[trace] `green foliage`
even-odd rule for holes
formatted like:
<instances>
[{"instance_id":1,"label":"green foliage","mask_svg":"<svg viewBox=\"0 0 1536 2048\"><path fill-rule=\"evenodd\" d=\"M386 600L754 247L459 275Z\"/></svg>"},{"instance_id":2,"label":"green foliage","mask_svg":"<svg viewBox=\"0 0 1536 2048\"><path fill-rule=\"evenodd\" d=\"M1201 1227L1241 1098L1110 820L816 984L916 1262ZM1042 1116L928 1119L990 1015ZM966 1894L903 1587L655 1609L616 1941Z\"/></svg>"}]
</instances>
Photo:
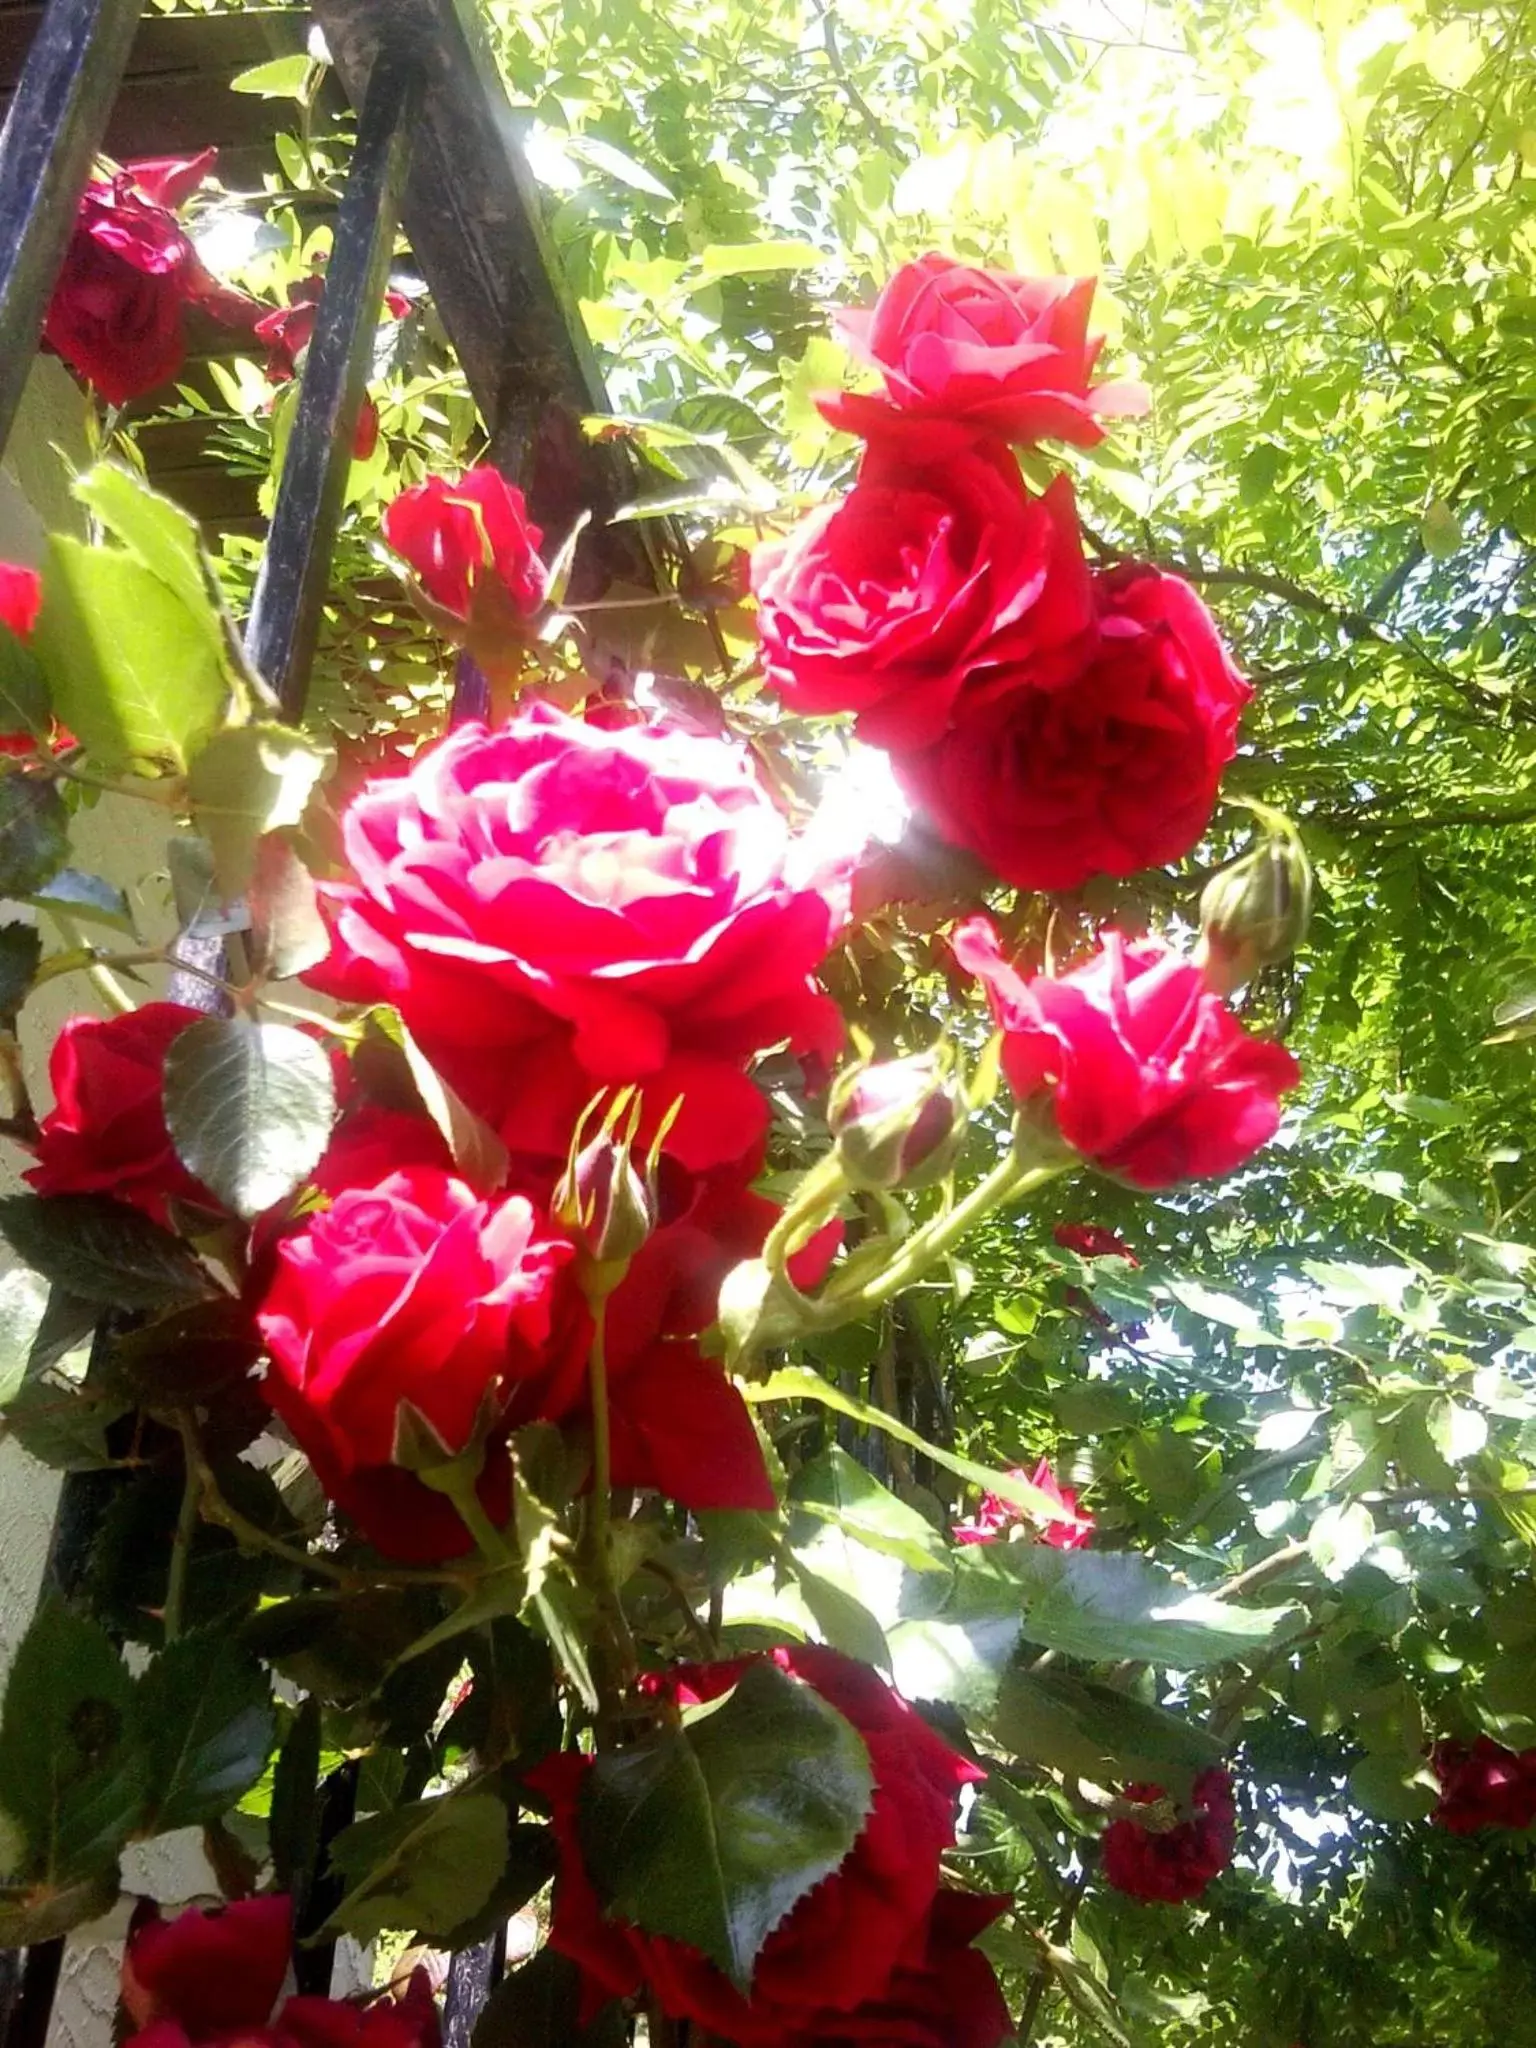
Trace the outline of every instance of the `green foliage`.
<instances>
[{"instance_id":1,"label":"green foliage","mask_svg":"<svg viewBox=\"0 0 1536 2048\"><path fill-rule=\"evenodd\" d=\"M235 1214L250 1219L288 1196L319 1163L335 1116L335 1085L326 1048L291 1025L209 1018L189 1025L173 1042L165 1060L164 1102L167 1126L182 1162Z\"/></svg>"},{"instance_id":2,"label":"green foliage","mask_svg":"<svg viewBox=\"0 0 1536 2048\"><path fill-rule=\"evenodd\" d=\"M55 1285L87 1301L129 1309L165 1309L212 1294L212 1280L183 1242L138 1213L105 1197L68 1195L52 1197L12 1196L0 1201L0 1233L28 1267Z\"/></svg>"},{"instance_id":3,"label":"green foliage","mask_svg":"<svg viewBox=\"0 0 1536 2048\"><path fill-rule=\"evenodd\" d=\"M367 1942L386 1930L414 1930L428 1940L446 1936L488 1902L508 1857L508 1815L502 1801L487 1793L468 1793L407 1804L354 1823L332 1843L331 1865L348 1889L331 1916L330 1927Z\"/></svg>"}]
</instances>

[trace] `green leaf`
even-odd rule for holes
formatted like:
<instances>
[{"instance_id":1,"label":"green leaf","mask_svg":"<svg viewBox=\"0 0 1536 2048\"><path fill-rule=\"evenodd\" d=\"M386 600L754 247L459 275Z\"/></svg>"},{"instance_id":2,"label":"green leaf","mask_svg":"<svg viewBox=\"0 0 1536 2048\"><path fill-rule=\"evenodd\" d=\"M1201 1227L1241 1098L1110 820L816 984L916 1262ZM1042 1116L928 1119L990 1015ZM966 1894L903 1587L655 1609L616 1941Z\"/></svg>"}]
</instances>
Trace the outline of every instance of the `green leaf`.
<instances>
[{"instance_id":1,"label":"green leaf","mask_svg":"<svg viewBox=\"0 0 1536 2048\"><path fill-rule=\"evenodd\" d=\"M0 731L8 735L43 735L49 730L50 709L47 685L40 665L32 649L0 622Z\"/></svg>"},{"instance_id":2,"label":"green leaf","mask_svg":"<svg viewBox=\"0 0 1536 2048\"><path fill-rule=\"evenodd\" d=\"M259 841L268 831L299 825L314 789L332 765L332 754L296 731L275 723L260 723L226 729L214 735L193 759L187 786L193 823L212 848L215 882L223 902L240 899L250 887L255 874Z\"/></svg>"},{"instance_id":3,"label":"green leaf","mask_svg":"<svg viewBox=\"0 0 1536 2048\"><path fill-rule=\"evenodd\" d=\"M957 1552L952 1580L940 1591L932 1578L908 1578L901 1587L900 1618L888 1631L895 1685L906 1696L956 1704L969 1712L987 1712L995 1700L999 1678L1017 1649L1021 1632L1021 1604L1019 1587L991 1546Z\"/></svg>"},{"instance_id":4,"label":"green leaf","mask_svg":"<svg viewBox=\"0 0 1536 2048\"><path fill-rule=\"evenodd\" d=\"M311 59L305 51L271 60L242 71L229 81L229 90L268 99L289 99L301 102L306 98Z\"/></svg>"},{"instance_id":5,"label":"green leaf","mask_svg":"<svg viewBox=\"0 0 1536 2048\"><path fill-rule=\"evenodd\" d=\"M800 1899L841 1864L865 1823L873 1796L873 1777L864 1741L848 1721L810 1688L765 1662L749 1665L731 1695L675 1728L663 1729L627 1749L600 1754L584 1786L578 1822L587 1868L613 1914L649 1932L685 1941L711 1958L746 1995L762 1945Z\"/></svg>"},{"instance_id":6,"label":"green leaf","mask_svg":"<svg viewBox=\"0 0 1536 2048\"><path fill-rule=\"evenodd\" d=\"M12 1025L33 984L42 956L42 938L33 926L13 921L0 923L0 1025Z\"/></svg>"},{"instance_id":7,"label":"green leaf","mask_svg":"<svg viewBox=\"0 0 1536 2048\"><path fill-rule=\"evenodd\" d=\"M325 1151L337 1107L331 1063L322 1044L293 1026L208 1017L188 1026L172 1041L164 1067L164 1117L180 1160L233 1212L249 1220L282 1200L307 1178Z\"/></svg>"},{"instance_id":8,"label":"green leaf","mask_svg":"<svg viewBox=\"0 0 1536 2048\"><path fill-rule=\"evenodd\" d=\"M152 569L132 555L56 534L51 541L43 604L32 642L46 673L56 713L102 767L112 770L157 768L180 772L220 722L229 695L220 643L210 632L208 610L194 609Z\"/></svg>"},{"instance_id":9,"label":"green leaf","mask_svg":"<svg viewBox=\"0 0 1536 2048\"><path fill-rule=\"evenodd\" d=\"M1189 1593L1143 1556L1131 1553L1066 1552L1037 1544L995 1546L987 1562L1014 1579L1021 1597L1021 1631L1031 1643L1091 1662L1132 1659L1179 1670L1194 1670L1245 1655L1269 1641L1298 1613L1293 1607L1251 1608L1220 1600L1209 1593Z\"/></svg>"},{"instance_id":10,"label":"green leaf","mask_svg":"<svg viewBox=\"0 0 1536 2048\"><path fill-rule=\"evenodd\" d=\"M800 1512L836 1525L858 1542L899 1559L914 1571L948 1572L950 1547L927 1520L892 1494L840 1447L834 1445L797 1473L790 1493L790 1505Z\"/></svg>"},{"instance_id":11,"label":"green leaf","mask_svg":"<svg viewBox=\"0 0 1536 2048\"><path fill-rule=\"evenodd\" d=\"M686 287L691 290L724 277L779 271L790 271L820 268L829 262L827 253L804 241L781 240L757 243L713 245L702 250L695 259L699 276Z\"/></svg>"},{"instance_id":12,"label":"green leaf","mask_svg":"<svg viewBox=\"0 0 1536 2048\"><path fill-rule=\"evenodd\" d=\"M253 964L258 971L278 980L296 976L325 959L330 947L329 935L319 909L316 885L306 866L281 834L271 833L258 842L249 895L253 934Z\"/></svg>"},{"instance_id":13,"label":"green leaf","mask_svg":"<svg viewBox=\"0 0 1536 2048\"><path fill-rule=\"evenodd\" d=\"M501 1876L508 1854L508 1812L501 1800L487 1793L471 1792L412 1802L351 1824L331 1844L331 1867L346 1886L345 1896L332 1914L326 1932L345 1932L366 1943L387 1931L412 1931L429 1940L446 1933L484 1906Z\"/></svg>"},{"instance_id":14,"label":"green leaf","mask_svg":"<svg viewBox=\"0 0 1536 2048\"><path fill-rule=\"evenodd\" d=\"M881 1623L853 1594L797 1557L794 1561L795 1584L822 1641L846 1655L887 1673L891 1672L891 1654Z\"/></svg>"},{"instance_id":15,"label":"green leaf","mask_svg":"<svg viewBox=\"0 0 1536 2048\"><path fill-rule=\"evenodd\" d=\"M1103 1786L1134 1781L1158 1782L1181 1796L1195 1775L1221 1760L1223 1745L1191 1719L1150 1705L1106 1685L1056 1670L1012 1670L1005 1674L991 1724L997 1739L1018 1758L1068 1773Z\"/></svg>"},{"instance_id":16,"label":"green leaf","mask_svg":"<svg viewBox=\"0 0 1536 2048\"><path fill-rule=\"evenodd\" d=\"M0 774L0 896L25 900L49 882L58 873L68 856L68 813L54 783L21 775L13 769Z\"/></svg>"},{"instance_id":17,"label":"green leaf","mask_svg":"<svg viewBox=\"0 0 1536 2048\"><path fill-rule=\"evenodd\" d=\"M319 1700L310 1695L302 1701L279 1751L273 1778L268 1835L276 1887L293 1898L296 1917L301 1913L317 1866L320 1838L320 1804L321 1708Z\"/></svg>"},{"instance_id":18,"label":"green leaf","mask_svg":"<svg viewBox=\"0 0 1536 2048\"><path fill-rule=\"evenodd\" d=\"M785 1399L810 1399L886 1434L922 1454L949 1471L1043 1521L1070 1519L1060 1504L1029 1482L988 1468L931 1443L883 1411L848 1394L806 1367L782 1367L760 1382L739 1382L741 1392L750 1403L758 1404Z\"/></svg>"},{"instance_id":19,"label":"green leaf","mask_svg":"<svg viewBox=\"0 0 1536 2048\"><path fill-rule=\"evenodd\" d=\"M51 1289L39 1275L23 1267L0 1274L0 1409L8 1406L18 1393L31 1368L33 1348L48 1307Z\"/></svg>"},{"instance_id":20,"label":"green leaf","mask_svg":"<svg viewBox=\"0 0 1536 2048\"><path fill-rule=\"evenodd\" d=\"M405 1663L429 1652L457 1636L494 1620L520 1613L527 1597L526 1579L521 1564L516 1562L485 1573L447 1617L405 1648L397 1661Z\"/></svg>"},{"instance_id":21,"label":"green leaf","mask_svg":"<svg viewBox=\"0 0 1536 2048\"><path fill-rule=\"evenodd\" d=\"M51 1600L40 1609L15 1655L0 1719L0 1813L11 1838L25 1845L9 1873L54 1886L89 1878L115 1879L117 1857L139 1820L145 1792L145 1760L132 1739L133 1684L118 1652L100 1626Z\"/></svg>"},{"instance_id":22,"label":"green leaf","mask_svg":"<svg viewBox=\"0 0 1536 2048\"><path fill-rule=\"evenodd\" d=\"M560 1859L551 1828L523 1822L511 1826L506 1864L488 1900L478 1911L442 1934L442 1946L451 1952L476 1945L496 1935L556 1874Z\"/></svg>"},{"instance_id":23,"label":"green leaf","mask_svg":"<svg viewBox=\"0 0 1536 2048\"><path fill-rule=\"evenodd\" d=\"M130 1310L166 1309L214 1294L212 1279L185 1244L135 1210L102 1196L63 1195L50 1197L16 1196L0 1199L0 1233L23 1262L64 1291L82 1299Z\"/></svg>"},{"instance_id":24,"label":"green leaf","mask_svg":"<svg viewBox=\"0 0 1536 2048\"><path fill-rule=\"evenodd\" d=\"M258 1661L225 1636L203 1633L178 1638L155 1657L138 1682L136 1709L139 1738L147 1758L150 1826L155 1833L214 1820L229 1810L261 1777L274 1739L274 1711L267 1679Z\"/></svg>"},{"instance_id":25,"label":"green leaf","mask_svg":"<svg viewBox=\"0 0 1536 2048\"><path fill-rule=\"evenodd\" d=\"M64 1885L0 1886L0 1948L19 1949L50 1941L108 1913L118 1898L119 1887L116 1869L106 1870Z\"/></svg>"},{"instance_id":26,"label":"green leaf","mask_svg":"<svg viewBox=\"0 0 1536 2048\"><path fill-rule=\"evenodd\" d=\"M213 595L217 587L205 558L196 522L175 502L153 491L138 473L116 462L101 462L73 482L73 494L88 507L102 527L179 599L213 651L222 653L225 625Z\"/></svg>"},{"instance_id":27,"label":"green leaf","mask_svg":"<svg viewBox=\"0 0 1536 2048\"><path fill-rule=\"evenodd\" d=\"M1439 1795L1439 1786L1428 1766L1419 1761L1388 1754L1365 1756L1351 1768L1348 1781L1350 1796L1370 1816L1396 1824L1425 1819L1435 1806Z\"/></svg>"},{"instance_id":28,"label":"green leaf","mask_svg":"<svg viewBox=\"0 0 1536 2048\"><path fill-rule=\"evenodd\" d=\"M133 936L136 929L125 892L102 877L65 866L46 885L21 899L40 909L62 911L78 923L95 924Z\"/></svg>"},{"instance_id":29,"label":"green leaf","mask_svg":"<svg viewBox=\"0 0 1536 2048\"><path fill-rule=\"evenodd\" d=\"M623 2006L615 1999L585 2026L580 2021L584 1986L582 1970L574 1961L547 1946L498 1984L476 2021L470 2048L623 2048L629 2037Z\"/></svg>"}]
</instances>

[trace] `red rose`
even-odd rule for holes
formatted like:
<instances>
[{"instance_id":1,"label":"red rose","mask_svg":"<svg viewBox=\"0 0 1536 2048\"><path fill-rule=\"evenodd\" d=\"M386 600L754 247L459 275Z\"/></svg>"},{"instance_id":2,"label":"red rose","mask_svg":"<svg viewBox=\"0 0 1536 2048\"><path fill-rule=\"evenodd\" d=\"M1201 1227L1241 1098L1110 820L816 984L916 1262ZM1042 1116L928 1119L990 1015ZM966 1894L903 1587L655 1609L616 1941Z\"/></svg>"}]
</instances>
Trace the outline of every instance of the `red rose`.
<instances>
[{"instance_id":1,"label":"red rose","mask_svg":"<svg viewBox=\"0 0 1536 2048\"><path fill-rule=\"evenodd\" d=\"M264 1391L305 1451L328 1494L347 1510L381 1551L398 1557L445 1556L469 1547L450 1505L393 1463L401 1403L410 1403L452 1453L465 1448L486 1405L498 1428L565 1413L581 1391L586 1361L587 1319L566 1273L574 1252L521 1196L485 1200L441 1167L409 1165L370 1185L343 1187L330 1205L283 1238L257 1320L273 1357ZM505 1463L492 1458L482 1481L492 1501L505 1489Z\"/></svg>"},{"instance_id":2,"label":"red rose","mask_svg":"<svg viewBox=\"0 0 1536 2048\"><path fill-rule=\"evenodd\" d=\"M1042 1458L1031 1475L1022 1468L1009 1468L1009 1477L1028 1481L1067 1511L1067 1518L1046 1520L1038 1527L1038 1539L1049 1546L1069 1550L1085 1547L1091 1540L1095 1524L1091 1512L1078 1509L1076 1491L1060 1488L1048 1460ZM1027 1511L991 1492L982 1495L975 1517L953 1526L954 1540L963 1547L998 1541L1011 1526L1031 1519Z\"/></svg>"},{"instance_id":3,"label":"red rose","mask_svg":"<svg viewBox=\"0 0 1536 2048\"><path fill-rule=\"evenodd\" d=\"M1053 1089L1051 1110L1062 1139L1103 1171L1149 1191L1233 1171L1271 1137L1279 1124L1279 1096L1299 1083L1300 1070L1291 1054L1274 1041L1252 1037L1205 984L1200 971L1154 939L1130 943L1111 931L1094 960L1062 977L1024 977L1003 959L996 932L984 918L961 925L953 940L957 960L985 982L993 1014L1004 1035L1002 1065L1016 1100L1022 1105Z\"/></svg>"},{"instance_id":4,"label":"red rose","mask_svg":"<svg viewBox=\"0 0 1536 2048\"><path fill-rule=\"evenodd\" d=\"M839 393L817 399L823 414L836 427L871 438L890 438L915 460L947 455L966 440L990 436L1021 443L1053 438L1091 447L1104 436L1098 419L1145 412L1148 394L1140 383L1090 386L1089 381L1102 342L1086 335L1094 288L1093 279L1032 279L971 267L932 252L896 271L871 309L843 311L835 324L856 355L881 369L884 394Z\"/></svg>"},{"instance_id":5,"label":"red rose","mask_svg":"<svg viewBox=\"0 0 1536 2048\"><path fill-rule=\"evenodd\" d=\"M193 304L228 325L251 325L259 310L254 301L219 284L205 269L174 213L211 171L217 154L211 149L190 160L152 159L126 164L109 179L92 180L82 198L72 238L46 316L44 340L112 405L124 404L175 377L185 357L183 308Z\"/></svg>"},{"instance_id":6,"label":"red rose","mask_svg":"<svg viewBox=\"0 0 1536 2048\"><path fill-rule=\"evenodd\" d=\"M292 1938L291 1900L282 1894L250 1898L213 1910L190 1907L172 1920L162 1920L157 1909L132 1929L123 1957L121 1991L123 2006L138 2028L157 2020L175 2020L192 2039L263 2026L279 1996L289 1967Z\"/></svg>"},{"instance_id":7,"label":"red rose","mask_svg":"<svg viewBox=\"0 0 1536 2048\"><path fill-rule=\"evenodd\" d=\"M1480 1736L1469 1746L1451 1740L1435 1744L1431 1762L1442 1789L1432 1820L1452 1833L1467 1834L1490 1826L1524 1831L1536 1821L1536 1748L1517 1753L1485 1736Z\"/></svg>"},{"instance_id":8,"label":"red rose","mask_svg":"<svg viewBox=\"0 0 1536 2048\"><path fill-rule=\"evenodd\" d=\"M1053 1228L1053 1239L1056 1244L1085 1258L1117 1257L1136 1270L1141 1263L1115 1232L1104 1226L1063 1222Z\"/></svg>"},{"instance_id":9,"label":"red rose","mask_svg":"<svg viewBox=\"0 0 1536 2048\"><path fill-rule=\"evenodd\" d=\"M382 529L390 546L403 557L431 601L445 611L468 619L478 585L489 574L521 617L530 618L544 606L548 590L548 574L539 555L543 532L529 521L522 492L489 465L479 465L452 483L437 476L404 491L385 510Z\"/></svg>"},{"instance_id":10,"label":"red rose","mask_svg":"<svg viewBox=\"0 0 1536 2048\"><path fill-rule=\"evenodd\" d=\"M466 725L416 756L405 775L370 783L347 811L342 832L355 881L326 889L334 950L309 979L344 1000L392 1002L457 1091L501 1129L518 1155L557 1172L583 1109L605 1085L639 1083L649 1120L683 1097L666 1149L692 1172L748 1154L767 1128L767 1102L742 1070L753 1053L782 1043L828 1049L841 1029L836 1009L811 978L845 916L846 875L812 872L740 747L658 726L602 731L539 704L496 732Z\"/></svg>"},{"instance_id":11,"label":"red rose","mask_svg":"<svg viewBox=\"0 0 1536 2048\"><path fill-rule=\"evenodd\" d=\"M399 1999L379 1998L363 2003L310 1996L292 1997L270 2018L288 1971L292 1941L291 1902L285 1895L266 1895L210 1910L190 1908L171 1923L160 1920L158 1910L131 1930L123 1957L122 2004L140 2030L130 2038L129 2048L440 2048L441 2030L426 1971L416 1970Z\"/></svg>"},{"instance_id":12,"label":"red rose","mask_svg":"<svg viewBox=\"0 0 1536 2048\"><path fill-rule=\"evenodd\" d=\"M323 276L312 275L289 284L287 305L270 311L255 323L254 335L269 348L265 372L268 383L280 387L295 376L299 358L311 341L324 287ZM377 445L380 424L377 407L366 392L361 404L352 450L353 461L367 461ZM398 291L387 290L382 307L387 319L398 321L408 316L412 302Z\"/></svg>"},{"instance_id":13,"label":"red rose","mask_svg":"<svg viewBox=\"0 0 1536 2048\"><path fill-rule=\"evenodd\" d=\"M752 562L763 659L769 684L799 713L858 712L860 736L884 747L924 747L942 734L963 686L1026 666L1039 685L1073 674L1075 642L1091 622L1090 579L1082 554L1070 484L1059 478L1041 498L1030 495L1006 449L964 450L940 467L917 468L879 449L867 456L846 498L810 516L784 540L757 548Z\"/></svg>"},{"instance_id":14,"label":"red rose","mask_svg":"<svg viewBox=\"0 0 1536 2048\"><path fill-rule=\"evenodd\" d=\"M172 1041L201 1014L179 1004L157 1002L106 1020L82 1015L67 1019L51 1049L49 1073L56 1105L42 1121L34 1166L23 1177L41 1195L102 1193L131 1204L162 1225L170 1223L169 1204L175 1200L216 1212L221 1204L180 1162L166 1127L162 1096L165 1059Z\"/></svg>"},{"instance_id":15,"label":"red rose","mask_svg":"<svg viewBox=\"0 0 1536 2048\"><path fill-rule=\"evenodd\" d=\"M870 2048L976 2048L993 2048L1012 2032L1010 2016L989 1959L970 1944L1013 1903L1011 1894L974 1894L940 1888L926 1924L912 1940L882 1994L851 2012L823 2014L793 2038L794 2048L844 2048L844 2044L865 2044Z\"/></svg>"},{"instance_id":16,"label":"red rose","mask_svg":"<svg viewBox=\"0 0 1536 2048\"><path fill-rule=\"evenodd\" d=\"M1146 1901L1180 1904L1198 1897L1231 1860L1235 1842L1235 1811L1230 1776L1221 1768L1211 1768L1194 1779L1189 1817L1158 1833L1128 1818L1114 1820L1104 1832L1101 1863L1106 1880L1116 1889ZM1163 1787L1133 1784L1122 1793L1123 1800L1150 1804L1164 1796Z\"/></svg>"},{"instance_id":17,"label":"red rose","mask_svg":"<svg viewBox=\"0 0 1536 2048\"><path fill-rule=\"evenodd\" d=\"M34 628L41 603L41 580L39 574L29 567L0 562L0 623L15 637L24 641L29 639Z\"/></svg>"},{"instance_id":18,"label":"red rose","mask_svg":"<svg viewBox=\"0 0 1536 2048\"><path fill-rule=\"evenodd\" d=\"M1201 838L1214 806L1222 769L1234 757L1239 713L1252 694L1227 657L1208 611L1181 579L1133 566L1096 577L1097 631L1082 645L1082 664L1066 687L1043 687L1029 665L971 684L955 707L950 730L931 747L895 757L896 778L942 837L974 853L1004 880L1029 890L1070 890L1099 874L1121 876L1179 859Z\"/></svg>"},{"instance_id":19,"label":"red rose","mask_svg":"<svg viewBox=\"0 0 1536 2048\"><path fill-rule=\"evenodd\" d=\"M929 1918L938 1887L940 1854L954 1841L954 1804L959 1787L984 1775L950 1749L907 1704L867 1668L825 1647L796 1646L769 1653L779 1668L810 1685L857 1728L868 1750L876 1790L869 1817L843 1864L797 1903L764 1944L753 1972L750 2003L696 1949L607 1915L582 1861L577 1822L578 1799L592 1759L570 1751L550 1758L528 1774L528 1784L548 1800L561 1857L549 1942L583 1966L592 2004L648 1986L666 2011L748 2047L787 2041L882 1996ZM730 1691L750 1659L676 1668L655 1680L657 1690L683 1705L713 1700Z\"/></svg>"}]
</instances>

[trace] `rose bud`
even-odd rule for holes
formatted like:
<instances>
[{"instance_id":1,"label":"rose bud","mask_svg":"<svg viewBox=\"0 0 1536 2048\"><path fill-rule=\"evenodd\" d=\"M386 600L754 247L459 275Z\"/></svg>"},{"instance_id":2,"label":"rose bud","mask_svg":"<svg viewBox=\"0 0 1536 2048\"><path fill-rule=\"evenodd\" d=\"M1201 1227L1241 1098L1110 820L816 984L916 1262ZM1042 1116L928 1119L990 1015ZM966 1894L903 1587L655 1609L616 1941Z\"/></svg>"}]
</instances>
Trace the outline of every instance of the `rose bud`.
<instances>
[{"instance_id":1,"label":"rose bud","mask_svg":"<svg viewBox=\"0 0 1536 2048\"><path fill-rule=\"evenodd\" d=\"M867 1188L921 1187L939 1179L951 1168L963 1141L969 1112L963 1091L950 1064L932 1052L853 1069L834 1083L829 1104L829 1124L835 1139L835 1158L848 1185Z\"/></svg>"},{"instance_id":2,"label":"rose bud","mask_svg":"<svg viewBox=\"0 0 1536 2048\"><path fill-rule=\"evenodd\" d=\"M1209 986L1223 995L1249 979L1263 967L1288 959L1305 936L1311 914L1312 866L1297 835L1288 829L1272 833L1263 843L1213 877L1202 894L1200 909L1202 937L1196 958Z\"/></svg>"},{"instance_id":3,"label":"rose bud","mask_svg":"<svg viewBox=\"0 0 1536 2048\"><path fill-rule=\"evenodd\" d=\"M657 1220L656 1169L659 1145L673 1118L666 1118L642 1165L635 1163L633 1153L641 1112L640 1092L624 1087L613 1099L595 1136L583 1143L584 1133L602 1098L595 1100L577 1126L566 1167L553 1193L552 1217L576 1242L586 1274L597 1278L596 1293L606 1296L655 1229ZM590 1296L594 1291L591 1276L584 1283Z\"/></svg>"}]
</instances>

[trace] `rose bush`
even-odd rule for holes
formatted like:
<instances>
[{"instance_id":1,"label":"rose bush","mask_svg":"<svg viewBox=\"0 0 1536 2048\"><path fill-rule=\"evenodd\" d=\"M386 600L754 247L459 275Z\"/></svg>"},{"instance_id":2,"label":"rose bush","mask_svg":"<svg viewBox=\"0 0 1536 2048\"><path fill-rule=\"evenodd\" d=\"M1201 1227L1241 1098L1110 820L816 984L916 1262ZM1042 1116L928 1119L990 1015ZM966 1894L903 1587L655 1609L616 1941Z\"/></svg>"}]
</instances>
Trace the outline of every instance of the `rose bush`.
<instances>
[{"instance_id":1,"label":"rose bush","mask_svg":"<svg viewBox=\"0 0 1536 2048\"><path fill-rule=\"evenodd\" d=\"M1041 1099L1060 1138L1102 1170L1139 1188L1153 1189L1231 1171L1274 1134L1279 1122L1279 1097L1299 1082L1298 1064L1278 1043L1250 1036L1223 1003L1208 991L1198 970L1155 941L1128 943L1111 931L1095 959L1063 976L1024 976L1006 962L994 927L977 919L959 928L953 942L959 963L982 980L1003 1038L1002 1066L1017 1101L1025 1106Z\"/></svg>"},{"instance_id":2,"label":"rose bush","mask_svg":"<svg viewBox=\"0 0 1536 2048\"><path fill-rule=\"evenodd\" d=\"M46 318L43 339L109 403L118 407L161 386L177 375L186 356L185 311L192 306L231 326L252 328L261 310L253 300L219 283L205 268L176 214L213 171L217 153L209 149L190 159L139 159L88 185Z\"/></svg>"}]
</instances>

